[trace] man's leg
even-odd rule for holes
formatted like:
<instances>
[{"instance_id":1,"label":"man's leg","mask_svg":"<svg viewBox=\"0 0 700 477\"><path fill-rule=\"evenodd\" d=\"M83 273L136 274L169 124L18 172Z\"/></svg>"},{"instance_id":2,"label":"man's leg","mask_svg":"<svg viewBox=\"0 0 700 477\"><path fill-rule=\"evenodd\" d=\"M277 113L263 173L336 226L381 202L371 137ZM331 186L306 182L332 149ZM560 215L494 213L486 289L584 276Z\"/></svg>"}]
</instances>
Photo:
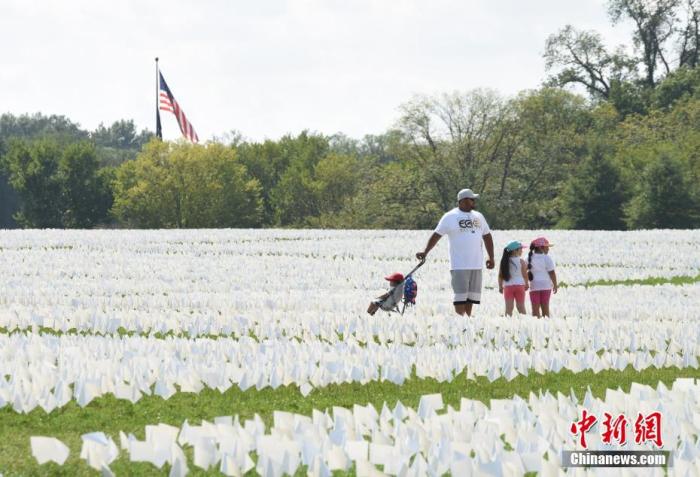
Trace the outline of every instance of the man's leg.
<instances>
[{"instance_id":1,"label":"man's leg","mask_svg":"<svg viewBox=\"0 0 700 477\"><path fill-rule=\"evenodd\" d=\"M466 270L467 282L467 303L466 314L471 317L473 305L480 304L482 284L482 270Z\"/></svg>"},{"instance_id":2,"label":"man's leg","mask_svg":"<svg viewBox=\"0 0 700 477\"><path fill-rule=\"evenodd\" d=\"M471 307L467 304L468 288L468 278L466 270L451 270L451 283L454 294L453 303L455 311L458 315L463 316L471 312Z\"/></svg>"}]
</instances>

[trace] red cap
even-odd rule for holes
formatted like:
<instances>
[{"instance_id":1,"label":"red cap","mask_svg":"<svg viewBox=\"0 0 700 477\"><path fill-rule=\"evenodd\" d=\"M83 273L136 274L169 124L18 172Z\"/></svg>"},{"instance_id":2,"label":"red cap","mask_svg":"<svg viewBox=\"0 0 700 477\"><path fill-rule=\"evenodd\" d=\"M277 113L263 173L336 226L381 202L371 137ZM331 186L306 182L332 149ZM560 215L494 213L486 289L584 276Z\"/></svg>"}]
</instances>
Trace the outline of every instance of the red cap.
<instances>
[{"instance_id":1,"label":"red cap","mask_svg":"<svg viewBox=\"0 0 700 477\"><path fill-rule=\"evenodd\" d=\"M392 281L400 282L404 280L404 275L398 272L395 272L385 277L385 280Z\"/></svg>"},{"instance_id":2,"label":"red cap","mask_svg":"<svg viewBox=\"0 0 700 477\"><path fill-rule=\"evenodd\" d=\"M554 246L544 237L538 237L531 242L531 246L534 247L539 247Z\"/></svg>"}]
</instances>

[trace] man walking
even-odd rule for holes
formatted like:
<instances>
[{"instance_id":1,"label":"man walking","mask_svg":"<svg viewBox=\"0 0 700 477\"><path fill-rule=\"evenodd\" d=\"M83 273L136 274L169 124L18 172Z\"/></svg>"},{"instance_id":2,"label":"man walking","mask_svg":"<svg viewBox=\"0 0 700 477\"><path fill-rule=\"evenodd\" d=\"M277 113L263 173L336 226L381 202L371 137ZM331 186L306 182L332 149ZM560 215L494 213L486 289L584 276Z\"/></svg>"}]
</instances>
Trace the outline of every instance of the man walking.
<instances>
[{"instance_id":1,"label":"man walking","mask_svg":"<svg viewBox=\"0 0 700 477\"><path fill-rule=\"evenodd\" d=\"M471 189L463 189L457 194L458 206L443 215L423 251L415 255L420 260L424 260L430 251L446 233L449 239L448 246L450 261L451 281L454 294L453 304L456 312L460 315L471 316L472 304L480 304L482 284L482 271L484 260L483 248L481 242L484 242L488 256L485 264L488 269L494 269L494 256L493 241L489 227L483 215L476 211L476 199L480 196L473 193Z\"/></svg>"}]
</instances>

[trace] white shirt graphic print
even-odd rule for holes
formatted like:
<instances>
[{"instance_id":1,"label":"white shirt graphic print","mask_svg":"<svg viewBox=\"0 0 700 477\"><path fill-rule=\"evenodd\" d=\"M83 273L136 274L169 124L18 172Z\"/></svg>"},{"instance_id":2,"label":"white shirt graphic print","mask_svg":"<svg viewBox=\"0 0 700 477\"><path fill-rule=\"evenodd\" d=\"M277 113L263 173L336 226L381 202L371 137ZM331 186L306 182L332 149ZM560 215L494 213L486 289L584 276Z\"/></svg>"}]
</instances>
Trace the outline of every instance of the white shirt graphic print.
<instances>
[{"instance_id":1,"label":"white shirt graphic print","mask_svg":"<svg viewBox=\"0 0 700 477\"><path fill-rule=\"evenodd\" d=\"M443 215L434 231L441 235L447 235L451 270L479 270L483 268L484 260L482 237L491 232L486 220L482 214L474 210L465 212L456 207Z\"/></svg>"}]
</instances>

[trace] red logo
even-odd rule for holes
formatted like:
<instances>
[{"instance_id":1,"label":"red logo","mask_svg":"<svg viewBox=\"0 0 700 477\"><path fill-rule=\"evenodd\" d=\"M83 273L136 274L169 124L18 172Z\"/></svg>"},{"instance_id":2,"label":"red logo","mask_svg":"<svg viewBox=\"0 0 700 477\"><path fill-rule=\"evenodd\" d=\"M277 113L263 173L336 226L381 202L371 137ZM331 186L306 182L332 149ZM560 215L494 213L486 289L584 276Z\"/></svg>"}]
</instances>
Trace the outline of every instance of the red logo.
<instances>
[{"instance_id":1,"label":"red logo","mask_svg":"<svg viewBox=\"0 0 700 477\"><path fill-rule=\"evenodd\" d=\"M611 444L615 442L622 446L626 444L626 435L627 419L623 414L618 415L613 421L611 414L605 412L604 414L605 418L603 424L605 430L602 434L602 442L606 444Z\"/></svg>"},{"instance_id":2,"label":"red logo","mask_svg":"<svg viewBox=\"0 0 700 477\"><path fill-rule=\"evenodd\" d=\"M578 434L580 435L580 443L583 448L587 448L586 437L586 433L594 426L598 419L593 415L588 415L587 409L583 409L582 419L580 421L572 423L570 430L574 436Z\"/></svg>"},{"instance_id":3,"label":"red logo","mask_svg":"<svg viewBox=\"0 0 700 477\"><path fill-rule=\"evenodd\" d=\"M650 441L658 448L663 447L661 426L662 414L657 411L645 416L639 412L634 424L635 443L640 445ZM623 447L627 442L627 426L629 421L623 413L615 416L605 411L602 423L601 441L605 444L617 444ZM570 431L573 436L578 436L580 445L587 450L586 434L594 427L598 420L596 416L583 409L582 418L578 421L573 422L570 427Z\"/></svg>"},{"instance_id":4,"label":"red logo","mask_svg":"<svg viewBox=\"0 0 700 477\"><path fill-rule=\"evenodd\" d=\"M635 422L635 443L640 444L649 441L653 442L659 448L663 446L661 431L661 413L657 411L646 416L646 417L639 413Z\"/></svg>"}]
</instances>

